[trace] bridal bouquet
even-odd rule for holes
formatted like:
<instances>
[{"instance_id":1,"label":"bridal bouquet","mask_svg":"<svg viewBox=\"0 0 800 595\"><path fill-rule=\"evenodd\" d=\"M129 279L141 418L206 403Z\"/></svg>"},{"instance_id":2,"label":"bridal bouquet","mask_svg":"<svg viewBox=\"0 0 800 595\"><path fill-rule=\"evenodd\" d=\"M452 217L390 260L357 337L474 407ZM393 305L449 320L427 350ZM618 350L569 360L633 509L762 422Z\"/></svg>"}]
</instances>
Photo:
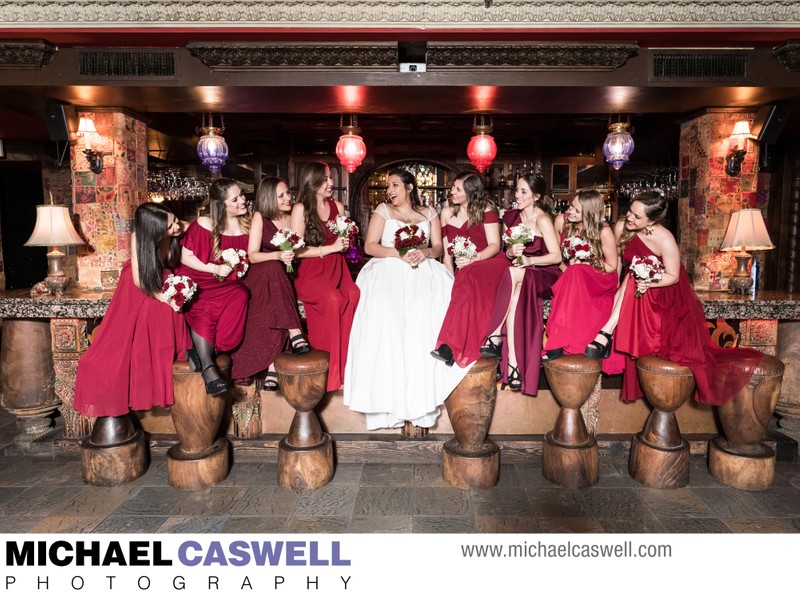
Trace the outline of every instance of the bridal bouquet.
<instances>
[{"instance_id":1,"label":"bridal bouquet","mask_svg":"<svg viewBox=\"0 0 800 595\"><path fill-rule=\"evenodd\" d=\"M358 229L354 222L350 219L341 215L337 215L335 221L328 221L327 226L329 230L339 237L347 237L358 232Z\"/></svg>"},{"instance_id":2,"label":"bridal bouquet","mask_svg":"<svg viewBox=\"0 0 800 595\"><path fill-rule=\"evenodd\" d=\"M217 264L225 264L232 268L233 270L231 274L235 274L239 278L243 277L249 268L249 259L246 252L240 249L229 248L222 251L220 259L217 260ZM216 275L215 276L219 282L223 282L226 278Z\"/></svg>"},{"instance_id":3,"label":"bridal bouquet","mask_svg":"<svg viewBox=\"0 0 800 595\"><path fill-rule=\"evenodd\" d=\"M520 224L507 229L504 233L503 240L507 245L522 244L528 244L534 241L534 235L532 229L524 225ZM518 256L515 260L516 264L522 264L522 256Z\"/></svg>"},{"instance_id":4,"label":"bridal bouquet","mask_svg":"<svg viewBox=\"0 0 800 595\"><path fill-rule=\"evenodd\" d=\"M165 280L162 287L162 296L164 301L173 308L176 312L180 311L184 304L190 301L196 292L197 287L194 281L190 278L185 276L170 274Z\"/></svg>"},{"instance_id":5,"label":"bridal bouquet","mask_svg":"<svg viewBox=\"0 0 800 595\"><path fill-rule=\"evenodd\" d=\"M270 242L271 245L275 246L282 251L295 251L305 245L304 239L295 231L290 229L281 229L274 235ZM286 271L290 273L294 271L292 263L291 262L286 265Z\"/></svg>"},{"instance_id":6,"label":"bridal bouquet","mask_svg":"<svg viewBox=\"0 0 800 595\"><path fill-rule=\"evenodd\" d=\"M561 245L562 255L564 259L571 263L580 262L585 262L591 259L593 255L590 244L579 236L575 236L567 237L563 240Z\"/></svg>"},{"instance_id":7,"label":"bridal bouquet","mask_svg":"<svg viewBox=\"0 0 800 595\"><path fill-rule=\"evenodd\" d=\"M655 255L649 255L644 257L634 256L631 262L630 269L631 274L637 279L649 282L658 281L662 278L665 270L662 262ZM635 297L640 298L643 294L636 290Z\"/></svg>"},{"instance_id":8,"label":"bridal bouquet","mask_svg":"<svg viewBox=\"0 0 800 595\"><path fill-rule=\"evenodd\" d=\"M455 258L463 258L472 259L477 256L477 250L475 244L468 238L461 236L456 236L448 248L448 253Z\"/></svg>"},{"instance_id":9,"label":"bridal bouquet","mask_svg":"<svg viewBox=\"0 0 800 595\"><path fill-rule=\"evenodd\" d=\"M400 228L395 233L394 247L398 250L399 255L403 257L409 252L427 244L427 239L423 230L419 226L411 224ZM412 268L417 269L419 265L413 265Z\"/></svg>"}]
</instances>

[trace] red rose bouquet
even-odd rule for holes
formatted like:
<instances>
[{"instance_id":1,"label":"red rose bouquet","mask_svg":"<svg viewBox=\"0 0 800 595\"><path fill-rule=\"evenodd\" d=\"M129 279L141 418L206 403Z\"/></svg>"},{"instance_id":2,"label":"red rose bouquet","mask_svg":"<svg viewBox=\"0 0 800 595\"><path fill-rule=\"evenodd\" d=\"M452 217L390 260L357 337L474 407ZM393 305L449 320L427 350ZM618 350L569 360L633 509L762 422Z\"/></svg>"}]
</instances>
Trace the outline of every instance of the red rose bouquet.
<instances>
[{"instance_id":1,"label":"red rose bouquet","mask_svg":"<svg viewBox=\"0 0 800 595\"><path fill-rule=\"evenodd\" d=\"M665 271L663 263L654 255L643 256L645 257L634 256L631 262L630 269L631 274L638 280L649 282L648 283L661 280ZM643 294L637 290L634 297L640 298Z\"/></svg>"},{"instance_id":2,"label":"red rose bouquet","mask_svg":"<svg viewBox=\"0 0 800 595\"><path fill-rule=\"evenodd\" d=\"M561 245L562 255L564 259L571 263L589 261L593 255L592 249L590 244L579 236L575 235L564 239Z\"/></svg>"},{"instance_id":3,"label":"red rose bouquet","mask_svg":"<svg viewBox=\"0 0 800 595\"><path fill-rule=\"evenodd\" d=\"M164 302L171 306L176 312L180 312L183 306L192 299L196 291L197 286L190 277L170 274L163 283L161 296Z\"/></svg>"},{"instance_id":4,"label":"red rose bouquet","mask_svg":"<svg viewBox=\"0 0 800 595\"><path fill-rule=\"evenodd\" d=\"M417 249L421 246L427 245L427 238L423 230L419 226L411 224L400 228L395 233L394 247L398 250L400 256L403 257L409 252ZM418 268L418 264L411 267L414 269Z\"/></svg>"},{"instance_id":5,"label":"red rose bouquet","mask_svg":"<svg viewBox=\"0 0 800 595\"><path fill-rule=\"evenodd\" d=\"M533 230L525 225L520 224L507 229L506 230L503 235L503 240L507 245L522 244L524 245L533 242L534 238ZM522 264L522 257L518 256L515 260L517 264Z\"/></svg>"},{"instance_id":6,"label":"red rose bouquet","mask_svg":"<svg viewBox=\"0 0 800 595\"><path fill-rule=\"evenodd\" d=\"M231 248L229 248L222 251L220 259L218 259L217 264L225 264L232 268L233 270L231 274L235 274L239 278L243 277L249 268L249 259L247 254L244 250ZM226 278L215 275L219 282L223 282Z\"/></svg>"},{"instance_id":7,"label":"red rose bouquet","mask_svg":"<svg viewBox=\"0 0 800 595\"><path fill-rule=\"evenodd\" d=\"M358 228L352 220L346 217L337 214L335 221L327 221L327 228L339 237L346 237L358 233Z\"/></svg>"},{"instance_id":8,"label":"red rose bouquet","mask_svg":"<svg viewBox=\"0 0 800 595\"><path fill-rule=\"evenodd\" d=\"M295 251L305 245L304 239L295 231L290 229L281 229L274 235L270 242L270 244L277 247L282 251ZM290 273L294 271L292 263L288 263L286 266L286 271Z\"/></svg>"}]
</instances>

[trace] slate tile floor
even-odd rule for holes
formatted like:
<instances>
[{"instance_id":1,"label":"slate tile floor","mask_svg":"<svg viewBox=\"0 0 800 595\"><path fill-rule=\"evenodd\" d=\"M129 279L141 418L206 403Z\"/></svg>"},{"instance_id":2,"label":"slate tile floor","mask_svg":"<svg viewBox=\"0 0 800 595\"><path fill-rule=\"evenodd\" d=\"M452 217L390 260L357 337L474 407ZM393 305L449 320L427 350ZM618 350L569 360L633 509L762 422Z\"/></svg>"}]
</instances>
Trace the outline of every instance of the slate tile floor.
<instances>
[{"instance_id":1,"label":"slate tile floor","mask_svg":"<svg viewBox=\"0 0 800 595\"><path fill-rule=\"evenodd\" d=\"M572 490L555 487L542 477L540 462L502 465L499 485L489 490L463 492L445 484L438 464L340 464L332 483L314 492L297 494L278 487L276 463L235 463L229 477L221 485L198 492L180 492L167 484L165 459L155 458L144 477L124 486L101 488L82 484L79 461L8 457L0 457L0 533L183 533L552 533L713 533L746 532L763 533L800 532L800 464L778 463L775 486L765 493L744 492L723 486L708 475L703 458L693 458L690 487L666 491L645 488L628 478L624 448L601 463L601 482L589 490ZM14 435L14 420L4 413L0 415L0 446Z\"/></svg>"}]
</instances>

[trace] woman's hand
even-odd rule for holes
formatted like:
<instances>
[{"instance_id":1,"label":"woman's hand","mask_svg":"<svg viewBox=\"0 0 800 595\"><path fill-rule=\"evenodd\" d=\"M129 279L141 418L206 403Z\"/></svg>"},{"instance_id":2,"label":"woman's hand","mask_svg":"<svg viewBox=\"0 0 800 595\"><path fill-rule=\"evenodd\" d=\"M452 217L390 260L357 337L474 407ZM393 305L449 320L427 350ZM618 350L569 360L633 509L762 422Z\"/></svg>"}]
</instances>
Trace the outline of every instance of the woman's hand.
<instances>
[{"instance_id":1,"label":"woman's hand","mask_svg":"<svg viewBox=\"0 0 800 595\"><path fill-rule=\"evenodd\" d=\"M458 269L464 268L469 265L477 261L478 257L473 258L469 258L459 257L455 259L455 264Z\"/></svg>"},{"instance_id":2,"label":"woman's hand","mask_svg":"<svg viewBox=\"0 0 800 595\"><path fill-rule=\"evenodd\" d=\"M286 265L290 265L294 259L295 255L293 251L282 251L279 256L279 260L281 261Z\"/></svg>"},{"instance_id":3,"label":"woman's hand","mask_svg":"<svg viewBox=\"0 0 800 595\"><path fill-rule=\"evenodd\" d=\"M408 252L403 256L399 258L408 264L412 266L418 266L422 262L427 259L426 255L428 250L426 247L422 249L415 249Z\"/></svg>"},{"instance_id":4,"label":"woman's hand","mask_svg":"<svg viewBox=\"0 0 800 595\"><path fill-rule=\"evenodd\" d=\"M640 296L644 294L648 290L650 286L650 282L646 280L642 280L636 279L636 293Z\"/></svg>"},{"instance_id":5,"label":"woman's hand","mask_svg":"<svg viewBox=\"0 0 800 595\"><path fill-rule=\"evenodd\" d=\"M330 247L330 252L342 252L346 251L349 247L350 243L349 237L338 237L334 243Z\"/></svg>"},{"instance_id":6,"label":"woman's hand","mask_svg":"<svg viewBox=\"0 0 800 595\"><path fill-rule=\"evenodd\" d=\"M513 267L518 268L525 268L530 266L534 266L533 257L526 256L522 255L520 261L515 258L511 263Z\"/></svg>"},{"instance_id":7,"label":"woman's hand","mask_svg":"<svg viewBox=\"0 0 800 595\"><path fill-rule=\"evenodd\" d=\"M513 244L508 247L506 252L507 258L511 259L519 257L523 255L525 248L525 244Z\"/></svg>"},{"instance_id":8,"label":"woman's hand","mask_svg":"<svg viewBox=\"0 0 800 595\"><path fill-rule=\"evenodd\" d=\"M225 264L214 264L211 273L220 278L225 278L231 274L233 270L229 265Z\"/></svg>"}]
</instances>

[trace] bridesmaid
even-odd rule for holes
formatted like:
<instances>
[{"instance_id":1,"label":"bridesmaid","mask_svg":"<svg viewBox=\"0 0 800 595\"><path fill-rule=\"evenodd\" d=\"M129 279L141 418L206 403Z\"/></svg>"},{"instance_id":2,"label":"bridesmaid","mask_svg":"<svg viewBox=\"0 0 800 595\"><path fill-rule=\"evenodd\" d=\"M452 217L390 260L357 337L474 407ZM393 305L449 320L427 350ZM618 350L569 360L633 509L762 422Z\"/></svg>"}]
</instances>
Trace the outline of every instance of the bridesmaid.
<instances>
[{"instance_id":1,"label":"bridesmaid","mask_svg":"<svg viewBox=\"0 0 800 595\"><path fill-rule=\"evenodd\" d=\"M591 357L605 357L611 350L611 335L616 328L615 349L626 354L621 398L627 402L642 397L636 367L636 358L648 355L656 355L692 369L695 381L698 402L721 406L742 389L750 379L749 375L733 373L739 369L755 369L763 355L751 349L725 349L712 342L702 305L692 288L680 257L679 248L672 234L660 223L667 214L668 201L659 191L646 191L634 197L625 219L617 227L619 242L623 249L623 261L629 266L634 257L655 256L663 263L664 273L660 280L650 282L638 280L628 272L621 286L610 318L585 351ZM730 368L725 364L732 361L740 363Z\"/></svg>"},{"instance_id":2,"label":"bridesmaid","mask_svg":"<svg viewBox=\"0 0 800 595\"><path fill-rule=\"evenodd\" d=\"M481 358L481 346L485 338L485 329L489 323L497 287L509 266L507 259L500 253L500 233L498 216L493 203L487 198L481 178L474 172L463 172L455 178L451 191L451 204L442 208L441 223L445 242L444 263L451 271L455 270L455 278L450 301L432 356L450 365L456 364L463 369ZM469 238L475 245L478 254L471 258L450 256L449 250L457 236Z\"/></svg>"},{"instance_id":3,"label":"bridesmaid","mask_svg":"<svg viewBox=\"0 0 800 595\"><path fill-rule=\"evenodd\" d=\"M233 179L219 178L211 184L208 199L202 210L208 214L199 216L189 227L182 241L181 264L178 273L189 276L198 284L197 294L185 313L191 332L194 349L189 352L190 367L202 371L207 393L213 396L227 391L228 383L221 375L215 364L215 353L231 351L242 341L249 297L248 289L227 264L220 264L222 251L231 248L247 251L250 218L242 190Z\"/></svg>"},{"instance_id":4,"label":"bridesmaid","mask_svg":"<svg viewBox=\"0 0 800 595\"><path fill-rule=\"evenodd\" d=\"M288 337L293 354L306 353L310 348L302 334L294 290L286 272L286 266L291 264L294 258L294 251L283 251L269 242L279 230L290 228L290 216L292 208L292 198L286 181L274 177L267 177L260 182L256 192L255 211L252 216L248 246L248 254L251 266L243 281L251 292L243 341L232 355L232 378L245 379L268 369L264 383L264 390L278 391L277 375L274 366L275 356L284 349Z\"/></svg>"},{"instance_id":5,"label":"bridesmaid","mask_svg":"<svg viewBox=\"0 0 800 595\"><path fill-rule=\"evenodd\" d=\"M137 208L134 219L134 231L130 239L131 259L123 265L116 290L94 340L79 362L76 381L74 406L83 415L89 417L124 416L131 410L148 410L155 406L170 406L173 402L172 364L175 358L191 347L191 340L183 316L162 300L162 281L179 262L182 224L165 206L147 202Z\"/></svg>"},{"instance_id":6,"label":"bridesmaid","mask_svg":"<svg viewBox=\"0 0 800 595\"><path fill-rule=\"evenodd\" d=\"M536 395L538 389L543 332L543 302L552 296L551 288L561 274L559 267L561 260L559 243L552 219L552 200L546 194L546 182L541 174L527 173L518 180L515 195L517 208L508 210L502 218L506 230L518 225L528 226L534 236L534 241L528 245L518 244L510 245L506 251L507 258L513 260L513 265L501 279L490 321L485 327L490 333L481 351L484 355L498 358L507 363L507 367L501 366L501 378L510 390ZM501 334L505 324L508 341L502 343ZM519 256L523 262L516 261Z\"/></svg>"},{"instance_id":7,"label":"bridesmaid","mask_svg":"<svg viewBox=\"0 0 800 595\"><path fill-rule=\"evenodd\" d=\"M332 200L333 188L329 167L325 163L311 162L303 167L300 173L300 200L293 208L291 215L291 228L304 237L306 246L295 253L301 259L295 284L298 299L303 303L306 313L309 343L313 348L330 352L327 391L337 390L342 386L349 339L355 310L359 300L359 290L353 281L342 253L349 247L349 238L340 238L328 229L326 223L334 221L338 215L344 216L344 206L340 202Z\"/></svg>"},{"instance_id":8,"label":"bridesmaid","mask_svg":"<svg viewBox=\"0 0 800 595\"><path fill-rule=\"evenodd\" d=\"M556 217L555 228L561 239L562 253L566 242L575 237L590 246L591 256L586 260L566 260L562 264L563 274L552 286L551 312L546 325L547 345L542 360L553 360L565 354L581 354L610 316L618 286L618 252L614 233L608 224L604 222L604 202L601 194L595 190L582 190L573 198L565 215ZM622 373L622 358L617 353L617 357L603 359L603 371L607 374Z\"/></svg>"}]
</instances>

